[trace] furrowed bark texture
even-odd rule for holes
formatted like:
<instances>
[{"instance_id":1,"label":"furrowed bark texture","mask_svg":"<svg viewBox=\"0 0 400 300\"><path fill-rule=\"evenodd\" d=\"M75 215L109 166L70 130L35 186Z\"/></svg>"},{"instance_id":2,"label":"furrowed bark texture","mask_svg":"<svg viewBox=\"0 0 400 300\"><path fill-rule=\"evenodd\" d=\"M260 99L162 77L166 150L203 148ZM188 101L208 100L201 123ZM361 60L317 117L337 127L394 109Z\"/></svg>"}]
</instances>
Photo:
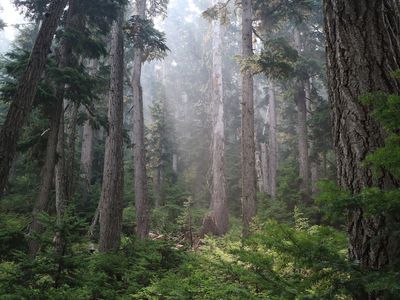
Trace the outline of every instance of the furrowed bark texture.
<instances>
[{"instance_id":1,"label":"furrowed bark texture","mask_svg":"<svg viewBox=\"0 0 400 300\"><path fill-rule=\"evenodd\" d=\"M149 209L147 183L147 179L144 137L144 126L143 103L143 96L141 84L141 76L143 51L141 49L135 48L133 63L132 83L133 97L133 130L134 134L133 138L134 166L134 184L135 196L136 218L136 233L138 237L142 239L147 237L149 232ZM145 19L146 17L146 0L137 0L136 2L137 12L140 18Z\"/></svg>"},{"instance_id":2,"label":"furrowed bark texture","mask_svg":"<svg viewBox=\"0 0 400 300\"><path fill-rule=\"evenodd\" d=\"M369 92L381 92L395 94L400 94L400 84L390 75L393 70L400 69L400 46L399 35L400 13L394 1L388 0L368 0L356 1L334 0L324 0L325 18L325 29L327 37L327 63L334 143L337 159L337 174L340 185L355 194L359 193L365 187L378 186L384 189L400 185L387 174L375 180L371 171L362 164L367 154L384 145L382 129L372 118L368 107L361 104L359 98ZM398 258L399 252L399 246L393 235L394 227L390 223L394 220L388 215L365 216L362 207L351 211L348 215L349 253L350 259L359 262L362 267L372 269L380 269L395 262ZM383 299L383 295L377 294L368 294L368 299Z\"/></svg>"},{"instance_id":3,"label":"furrowed bark texture","mask_svg":"<svg viewBox=\"0 0 400 300\"><path fill-rule=\"evenodd\" d=\"M254 113L253 76L250 69L242 72L242 82L241 123L241 147L242 155L241 159L242 177L242 200L243 234L244 237L248 236L250 224L256 213L256 182L255 159L254 123ZM245 59L253 55L252 40L252 5L251 0L242 0L242 58Z\"/></svg>"},{"instance_id":4,"label":"furrowed bark texture","mask_svg":"<svg viewBox=\"0 0 400 300\"><path fill-rule=\"evenodd\" d=\"M49 6L47 15L44 19L33 48L31 54L27 67L21 78L15 95L8 111L6 119L1 128L0 135L0 197L3 192L8 180L9 171L16 152L17 143L22 129L30 113L40 78L45 68L47 58L58 24L68 0L53 0Z\"/></svg>"},{"instance_id":5,"label":"furrowed bark texture","mask_svg":"<svg viewBox=\"0 0 400 300\"><path fill-rule=\"evenodd\" d=\"M220 19L218 18L212 21L212 99L212 167L212 186L210 206L211 212L205 218L211 219L203 222L202 234L211 233L215 235L223 235L228 231L229 219L226 192L225 165L225 144L224 111L223 77L222 72L222 27ZM213 0L211 5L216 5L217 1ZM203 226L207 224L212 224L212 226Z\"/></svg>"},{"instance_id":6,"label":"furrowed bark texture","mask_svg":"<svg viewBox=\"0 0 400 300\"><path fill-rule=\"evenodd\" d=\"M122 215L123 205L122 201L123 189L123 94L124 72L124 61L123 24L123 16L121 12L118 21L114 22L112 29L111 54L110 62L111 68L111 80L108 101L108 121L109 125L105 148L105 155L103 177L102 190L100 202L100 228L99 251L104 252L116 251L119 247L122 224Z\"/></svg>"}]
</instances>

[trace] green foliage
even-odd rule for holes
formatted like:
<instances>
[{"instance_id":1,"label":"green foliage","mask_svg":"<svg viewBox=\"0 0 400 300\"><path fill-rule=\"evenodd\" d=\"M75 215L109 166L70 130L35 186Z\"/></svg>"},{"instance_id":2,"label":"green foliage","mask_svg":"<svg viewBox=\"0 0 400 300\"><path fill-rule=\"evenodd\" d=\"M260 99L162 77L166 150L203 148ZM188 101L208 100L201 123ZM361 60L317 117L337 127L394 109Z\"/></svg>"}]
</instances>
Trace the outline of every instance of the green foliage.
<instances>
[{"instance_id":1,"label":"green foliage","mask_svg":"<svg viewBox=\"0 0 400 300\"><path fill-rule=\"evenodd\" d=\"M133 44L134 48L144 51L147 60L162 59L169 50L166 44L165 34L161 32L154 27L154 23L148 19L142 19L137 15L133 15L128 21L124 28L125 31L129 39Z\"/></svg>"}]
</instances>

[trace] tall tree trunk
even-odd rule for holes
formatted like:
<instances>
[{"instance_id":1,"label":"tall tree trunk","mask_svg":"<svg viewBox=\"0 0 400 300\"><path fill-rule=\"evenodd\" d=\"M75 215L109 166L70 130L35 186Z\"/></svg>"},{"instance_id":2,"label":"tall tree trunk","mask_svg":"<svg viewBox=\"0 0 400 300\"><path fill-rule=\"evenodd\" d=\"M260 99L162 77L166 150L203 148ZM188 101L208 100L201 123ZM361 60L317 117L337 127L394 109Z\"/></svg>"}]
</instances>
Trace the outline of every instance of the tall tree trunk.
<instances>
[{"instance_id":1,"label":"tall tree trunk","mask_svg":"<svg viewBox=\"0 0 400 300\"><path fill-rule=\"evenodd\" d=\"M276 198L277 184L277 179L278 157L277 132L276 102L276 91L275 84L270 80L269 93L269 117L268 115L269 123L269 136L268 143L269 149L268 153L269 179L269 188L270 196L274 199Z\"/></svg>"},{"instance_id":2,"label":"tall tree trunk","mask_svg":"<svg viewBox=\"0 0 400 300\"><path fill-rule=\"evenodd\" d=\"M123 25L123 14L121 10L118 20L114 22L112 29L111 52L110 64L111 66L110 87L108 103L108 120L109 126L108 135L106 139L102 190L100 202L100 229L99 250L102 252L109 252L118 250L120 242L120 237L122 225L122 215L123 205L122 201L123 191L123 96L124 70L124 58Z\"/></svg>"},{"instance_id":3,"label":"tall tree trunk","mask_svg":"<svg viewBox=\"0 0 400 300\"><path fill-rule=\"evenodd\" d=\"M47 142L45 161L41 173L41 180L39 192L37 199L35 203L32 215L32 222L30 228L31 239L29 241L29 253L33 258L39 250L39 242L34 238L33 234L41 232L42 227L38 219L38 215L42 212L46 211L48 205L50 192L54 177L54 170L56 162L56 152L60 119L63 108L62 100L61 103L57 103L55 109L54 114L50 119L50 130Z\"/></svg>"},{"instance_id":4,"label":"tall tree trunk","mask_svg":"<svg viewBox=\"0 0 400 300\"><path fill-rule=\"evenodd\" d=\"M226 192L225 165L225 138L224 115L224 100L223 85L222 62L222 27L220 17L212 21L212 111L212 167L212 185L210 207L211 211L206 217L203 223L202 234L211 233L215 235L223 235L228 231L229 221ZM213 0L211 5L216 5L217 1Z\"/></svg>"},{"instance_id":5,"label":"tall tree trunk","mask_svg":"<svg viewBox=\"0 0 400 300\"><path fill-rule=\"evenodd\" d=\"M263 192L265 190L264 186L263 167L262 156L262 152L257 150L255 153L255 163L256 167L257 183L257 187L259 192ZM256 141L256 145L258 144ZM260 147L261 149L261 145L260 143Z\"/></svg>"},{"instance_id":6,"label":"tall tree trunk","mask_svg":"<svg viewBox=\"0 0 400 300\"><path fill-rule=\"evenodd\" d=\"M39 248L39 242L34 239L34 235L42 233L42 227L37 218L39 214L45 211L48 205L49 199L49 191L54 174L55 178L56 200L57 222L59 225L61 221L60 215L64 212L65 201L63 192L65 186L63 178L63 173L64 129L64 83L57 86L55 96L57 100L55 110L55 114L51 119L51 124L54 129L51 134L51 138L48 145L46 156L46 170L43 175L40 191L37 201L34 206L32 223L30 227L30 234L32 238L29 244L30 256L35 256ZM71 47L69 42L64 38L61 44L60 53L59 68L62 69L70 65L71 53ZM70 0L70 3L65 28L69 28L73 27L76 20L76 16L77 10L75 9L74 2ZM56 245L57 249L62 247L61 237L58 233L56 236Z\"/></svg>"},{"instance_id":7,"label":"tall tree trunk","mask_svg":"<svg viewBox=\"0 0 400 300\"><path fill-rule=\"evenodd\" d=\"M248 237L250 225L256 213L256 183L255 160L254 122L254 96L253 75L251 70L245 70L242 74L242 92L241 115L242 122L241 127L241 147L242 155L241 159L242 177L242 200L243 236ZM247 59L253 55L253 48L252 39L253 35L252 18L252 0L242 0L242 58Z\"/></svg>"},{"instance_id":8,"label":"tall tree trunk","mask_svg":"<svg viewBox=\"0 0 400 300\"><path fill-rule=\"evenodd\" d=\"M75 149L77 134L77 126L78 116L79 104L74 102L70 102L68 111L67 116L68 114L68 123L65 133L65 168L66 188L65 186L66 192L66 197L68 200L72 199L74 191L75 166Z\"/></svg>"},{"instance_id":9,"label":"tall tree trunk","mask_svg":"<svg viewBox=\"0 0 400 300\"><path fill-rule=\"evenodd\" d=\"M49 53L52 41L62 14L69 0L54 0L50 4L37 37L30 56L27 67L20 79L18 87L15 95L8 111L6 119L1 128L0 135L0 197L3 192L8 180L9 171L16 152L17 143L22 129L30 113L40 78L45 68L47 57Z\"/></svg>"},{"instance_id":10,"label":"tall tree trunk","mask_svg":"<svg viewBox=\"0 0 400 300\"><path fill-rule=\"evenodd\" d=\"M327 58L329 98L331 102L334 144L337 162L337 173L339 184L356 195L363 189L372 186L378 186L382 188L399 187L399 183L386 174L378 178L373 177L372 171L364 165L363 161L368 154L384 145L384 139L382 127L370 116L370 108L360 102L359 97L370 92L379 92L395 94L400 94L400 82L391 76L391 72L400 68L400 44L399 35L400 11L395 2L390 0L347 1L343 0L324 0L325 20L325 30L327 37ZM359 263L364 268L378 270L398 262L399 254L399 246L394 234L395 228L399 226L389 214L385 215L365 216L362 208L350 210L348 216L349 250L350 259ZM371 293L367 295L361 295L358 299L385 299L380 293Z\"/></svg>"},{"instance_id":11,"label":"tall tree trunk","mask_svg":"<svg viewBox=\"0 0 400 300\"><path fill-rule=\"evenodd\" d=\"M55 167L55 179L56 201L56 205L57 223L61 224L63 216L65 211L67 194L66 196L66 189L65 166L65 133L64 108L61 116L59 130L58 134L57 153L58 159L57 163ZM62 237L58 236L58 243L61 243L61 238Z\"/></svg>"},{"instance_id":12,"label":"tall tree trunk","mask_svg":"<svg viewBox=\"0 0 400 300\"><path fill-rule=\"evenodd\" d=\"M81 176L79 177L83 180L82 199L82 204L85 205L87 201L90 191L91 182L92 176L93 154L94 130L88 119L84 124L83 129L82 142L80 164Z\"/></svg>"},{"instance_id":13,"label":"tall tree trunk","mask_svg":"<svg viewBox=\"0 0 400 300\"><path fill-rule=\"evenodd\" d=\"M141 76L143 51L138 48L134 49L133 71L132 78L133 100L133 117L134 121L133 130L134 134L133 138L134 166L134 185L135 195L136 217L136 233L139 238L142 239L147 237L149 232L149 209L147 183L146 162L146 153L144 141L144 126L143 103L143 96L141 84ZM138 16L142 19L146 19L146 0L136 0L136 5Z\"/></svg>"},{"instance_id":14,"label":"tall tree trunk","mask_svg":"<svg viewBox=\"0 0 400 300\"><path fill-rule=\"evenodd\" d=\"M82 198L81 202L85 207L90 191L91 181L92 177L93 155L94 129L91 124L90 119L89 119L84 122L83 128L82 139L81 153L80 162L80 177L83 181ZM89 61L88 65L89 73L92 77L96 74L98 70L98 65L99 63L97 59L94 59ZM94 112L94 106L95 105L91 104L90 108L85 110L88 115Z\"/></svg>"},{"instance_id":15,"label":"tall tree trunk","mask_svg":"<svg viewBox=\"0 0 400 300\"><path fill-rule=\"evenodd\" d=\"M308 151L308 139L307 116L307 101L305 89L305 81L301 79L296 80L295 95L295 102L297 109L297 125L296 123L298 139L299 167L299 176L301 180L300 190L303 201L309 201L309 189L310 181L309 183L310 171ZM302 49L301 37L299 31L296 27L294 31L294 36L295 46L299 54Z\"/></svg>"},{"instance_id":16,"label":"tall tree trunk","mask_svg":"<svg viewBox=\"0 0 400 300\"><path fill-rule=\"evenodd\" d=\"M267 194L270 195L270 178L269 180L270 174L269 163L268 158L269 160L268 153L268 147L266 143L260 143L261 159L262 178L263 180L263 189L262 191Z\"/></svg>"}]
</instances>

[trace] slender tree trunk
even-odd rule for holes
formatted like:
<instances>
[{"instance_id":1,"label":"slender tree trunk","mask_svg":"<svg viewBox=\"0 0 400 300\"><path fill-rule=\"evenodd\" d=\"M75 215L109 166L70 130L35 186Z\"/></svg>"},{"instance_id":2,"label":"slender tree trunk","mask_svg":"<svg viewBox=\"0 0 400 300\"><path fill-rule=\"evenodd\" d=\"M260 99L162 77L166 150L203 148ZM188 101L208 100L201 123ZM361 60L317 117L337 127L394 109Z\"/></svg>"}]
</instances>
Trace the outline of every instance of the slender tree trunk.
<instances>
[{"instance_id":1,"label":"slender tree trunk","mask_svg":"<svg viewBox=\"0 0 400 300\"><path fill-rule=\"evenodd\" d=\"M301 192L303 202L309 201L309 189L310 181L309 183L310 171L308 151L308 139L307 116L307 101L305 89L305 82L301 79L296 80L295 95L295 101L297 109L297 133L298 137L299 169L299 176L301 180L300 192ZM302 48L301 38L299 30L295 27L294 34L294 38L296 50L300 52Z\"/></svg>"},{"instance_id":2,"label":"slender tree trunk","mask_svg":"<svg viewBox=\"0 0 400 300\"><path fill-rule=\"evenodd\" d=\"M261 156L261 166L262 172L263 188L263 192L269 195L271 194L270 191L270 186L269 171L270 173L268 158L269 160L268 153L268 147L266 143L262 143L260 144Z\"/></svg>"},{"instance_id":3,"label":"slender tree trunk","mask_svg":"<svg viewBox=\"0 0 400 300\"><path fill-rule=\"evenodd\" d=\"M383 189L400 186L387 173L378 178L374 177L372 171L362 163L368 154L384 145L384 139L382 127L370 116L370 108L360 102L359 97L371 92L380 92L394 94L400 94L400 82L391 76L391 72L400 68L400 46L399 33L400 12L395 2L390 0L347 1L343 0L324 0L325 20L325 30L327 38L327 60L329 97L331 101L334 145L336 152L338 181L341 186L355 194L359 193L362 189L372 186L378 186ZM360 264L363 268L378 270L397 263L399 258L399 246L395 231L399 225L395 218L389 214L384 215L366 216L362 208L350 210L348 217L349 251L350 259ZM372 293L358 296L357 299L385 299L381 293Z\"/></svg>"},{"instance_id":4,"label":"slender tree trunk","mask_svg":"<svg viewBox=\"0 0 400 300\"><path fill-rule=\"evenodd\" d=\"M87 201L90 191L91 182L92 176L93 154L94 130L88 119L84 124L83 129L82 142L80 164L81 176L79 177L83 180L82 201L83 205L85 205Z\"/></svg>"},{"instance_id":5,"label":"slender tree trunk","mask_svg":"<svg viewBox=\"0 0 400 300\"><path fill-rule=\"evenodd\" d=\"M223 235L228 231L229 221L229 216L227 204L225 170L225 138L224 115L224 100L223 85L222 62L222 27L220 17L212 21L212 84L212 162L212 185L210 206L211 212L204 218L209 220L203 220L202 234L211 233L215 235ZM213 0L211 5L216 5L217 1Z\"/></svg>"},{"instance_id":6,"label":"slender tree trunk","mask_svg":"<svg viewBox=\"0 0 400 300\"><path fill-rule=\"evenodd\" d=\"M262 163L263 165L262 158L262 152L257 150L255 154L255 160L257 179L257 185L259 193L264 191L264 181ZM260 143L260 147L261 149L261 145Z\"/></svg>"},{"instance_id":7,"label":"slender tree trunk","mask_svg":"<svg viewBox=\"0 0 400 300\"><path fill-rule=\"evenodd\" d=\"M34 233L41 233L42 227L38 219L38 215L42 212L46 211L48 205L50 192L51 190L54 177L54 170L56 162L56 151L58 138L58 134L60 122L60 118L63 109L62 100L61 103L57 103L55 108L54 115L50 119L50 130L47 142L45 161L41 173L41 181L39 193L33 209L32 218L32 222L30 228L31 239L29 241L29 253L33 258L39 250L39 242L33 237Z\"/></svg>"},{"instance_id":8,"label":"slender tree trunk","mask_svg":"<svg viewBox=\"0 0 400 300\"><path fill-rule=\"evenodd\" d=\"M110 61L111 69L111 79L108 103L108 118L109 126L108 135L106 140L102 190L100 204L100 229L99 250L102 252L109 252L118 250L120 242L120 238L122 225L122 217L123 205L122 201L123 191L123 96L124 70L124 58L123 25L123 14L121 10L119 18L113 25L112 29L111 52L111 57Z\"/></svg>"},{"instance_id":9,"label":"slender tree trunk","mask_svg":"<svg viewBox=\"0 0 400 300\"><path fill-rule=\"evenodd\" d=\"M53 0L49 7L32 50L28 65L21 78L15 95L8 111L6 119L1 128L0 135L0 197L3 192L8 180L9 171L16 152L16 147L22 128L26 121L31 110L37 87L46 64L46 60L49 53L52 41L64 9L69 0Z\"/></svg>"},{"instance_id":10,"label":"slender tree trunk","mask_svg":"<svg viewBox=\"0 0 400 300\"><path fill-rule=\"evenodd\" d=\"M276 106L276 90L275 85L271 80L269 88L269 138L268 142L269 148L268 154L269 178L269 191L272 198L274 199L276 198L277 184L278 155L277 134L277 129Z\"/></svg>"},{"instance_id":11,"label":"slender tree trunk","mask_svg":"<svg viewBox=\"0 0 400 300\"><path fill-rule=\"evenodd\" d=\"M242 199L243 233L244 237L248 237L250 225L256 213L256 183L255 160L254 122L254 97L253 92L254 88L253 83L253 75L251 70L245 70L242 75L242 92L241 115L242 122L241 129L241 145L242 157L241 161L242 175ZM252 22L252 0L242 0L242 58L246 59L253 55L252 35L253 31Z\"/></svg>"},{"instance_id":12,"label":"slender tree trunk","mask_svg":"<svg viewBox=\"0 0 400 300\"><path fill-rule=\"evenodd\" d=\"M82 198L81 204L85 205L89 196L92 177L93 153L94 134L94 130L89 119L84 122L82 138L81 154L80 161L80 177L83 181ZM89 69L89 75L94 76L98 70L98 60L91 60L88 67ZM88 115L94 111L94 105L92 104L90 108L90 112L86 109Z\"/></svg>"},{"instance_id":13,"label":"slender tree trunk","mask_svg":"<svg viewBox=\"0 0 400 300\"><path fill-rule=\"evenodd\" d=\"M142 60L143 54L141 49L135 48L134 53L132 81L133 95L133 114L134 124L133 128L134 136L133 146L134 158L134 185L135 195L136 217L136 233L139 238L143 239L147 237L149 232L149 209L147 183L146 162L146 153L144 141L144 126L143 103L143 96L141 84L141 80ZM146 19L146 0L137 0L136 4L138 15L141 19Z\"/></svg>"}]
</instances>

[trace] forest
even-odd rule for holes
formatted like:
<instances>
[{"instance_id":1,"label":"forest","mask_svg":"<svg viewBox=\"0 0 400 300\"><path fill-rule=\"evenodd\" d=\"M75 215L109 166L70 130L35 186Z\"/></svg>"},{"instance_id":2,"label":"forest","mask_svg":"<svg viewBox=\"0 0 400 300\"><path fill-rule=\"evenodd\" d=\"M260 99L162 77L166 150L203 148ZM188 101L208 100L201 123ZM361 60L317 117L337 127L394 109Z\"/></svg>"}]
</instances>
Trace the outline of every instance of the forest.
<instances>
[{"instance_id":1,"label":"forest","mask_svg":"<svg viewBox=\"0 0 400 300\"><path fill-rule=\"evenodd\" d=\"M25 21L14 25L0 16L0 300L10 300L179 299L240 300L244 299L299 300L393 300L400 299L400 0L0 0L0 12L10 8ZM13 40L5 41L3 33L13 27Z\"/></svg>"}]
</instances>

